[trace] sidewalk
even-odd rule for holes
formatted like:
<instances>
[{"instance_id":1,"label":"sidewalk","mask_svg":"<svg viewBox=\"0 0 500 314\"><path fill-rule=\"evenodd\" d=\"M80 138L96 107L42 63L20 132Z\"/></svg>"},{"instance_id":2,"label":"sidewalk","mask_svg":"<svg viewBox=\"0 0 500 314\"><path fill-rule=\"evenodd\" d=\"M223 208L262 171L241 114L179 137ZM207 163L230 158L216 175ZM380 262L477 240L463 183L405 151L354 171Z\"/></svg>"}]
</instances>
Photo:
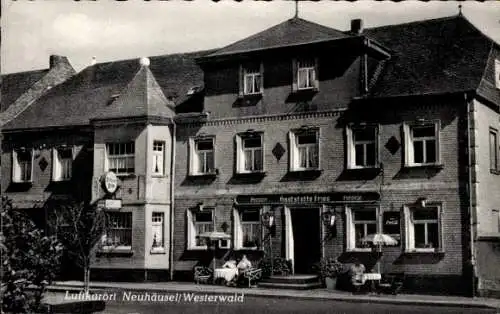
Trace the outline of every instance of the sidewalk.
<instances>
[{"instance_id":1,"label":"sidewalk","mask_svg":"<svg viewBox=\"0 0 500 314\"><path fill-rule=\"evenodd\" d=\"M495 308L500 310L500 299L474 298L447 296L419 295L411 294L385 295L354 295L348 292L324 289L304 290L271 289L259 288L237 288L213 285L205 285L183 282L134 283L110 282L91 282L91 290L103 290L163 292L189 292L219 294L225 294L242 293L246 296L254 296L278 298L289 298L320 299L341 301L348 302L367 302L414 305L451 306L474 308ZM64 294L54 292L81 291L83 283L79 281L66 281L64 282L57 282L48 288L49 292L53 292L47 294L46 302L50 304L64 302Z\"/></svg>"}]
</instances>

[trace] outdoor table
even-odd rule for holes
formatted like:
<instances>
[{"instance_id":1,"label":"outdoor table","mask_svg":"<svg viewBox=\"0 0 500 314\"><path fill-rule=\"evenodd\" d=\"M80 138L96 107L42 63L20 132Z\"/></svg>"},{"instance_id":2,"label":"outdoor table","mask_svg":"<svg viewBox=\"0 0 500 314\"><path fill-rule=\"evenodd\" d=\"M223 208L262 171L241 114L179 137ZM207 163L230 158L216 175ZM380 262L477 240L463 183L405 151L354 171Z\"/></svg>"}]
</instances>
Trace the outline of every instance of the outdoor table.
<instances>
[{"instance_id":1,"label":"outdoor table","mask_svg":"<svg viewBox=\"0 0 500 314\"><path fill-rule=\"evenodd\" d=\"M382 278L381 274L379 273L366 273L362 276L364 276L365 281L369 281L371 290L373 293L375 290L375 282L379 282Z\"/></svg>"},{"instance_id":2,"label":"outdoor table","mask_svg":"<svg viewBox=\"0 0 500 314\"><path fill-rule=\"evenodd\" d=\"M238 274L238 269L234 268L216 268L214 271L214 279L216 280L220 278L222 278L226 280L226 282L229 282L233 280Z\"/></svg>"}]
</instances>

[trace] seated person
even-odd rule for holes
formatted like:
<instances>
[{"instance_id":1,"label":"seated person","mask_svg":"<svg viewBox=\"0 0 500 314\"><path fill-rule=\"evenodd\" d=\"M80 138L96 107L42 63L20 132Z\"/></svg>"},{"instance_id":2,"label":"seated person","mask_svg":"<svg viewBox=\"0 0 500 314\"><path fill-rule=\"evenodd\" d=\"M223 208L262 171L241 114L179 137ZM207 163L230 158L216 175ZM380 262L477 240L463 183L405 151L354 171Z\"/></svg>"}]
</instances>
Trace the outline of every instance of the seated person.
<instances>
[{"instance_id":1,"label":"seated person","mask_svg":"<svg viewBox=\"0 0 500 314\"><path fill-rule=\"evenodd\" d=\"M351 266L350 270L351 274L351 281L354 286L364 285L365 281L364 275L365 271L365 266L358 261L354 261L356 262Z\"/></svg>"},{"instance_id":2,"label":"seated person","mask_svg":"<svg viewBox=\"0 0 500 314\"><path fill-rule=\"evenodd\" d=\"M235 269L237 268L237 264L236 260L232 259L229 260L221 266L223 267L221 268L228 268Z\"/></svg>"},{"instance_id":3,"label":"seated person","mask_svg":"<svg viewBox=\"0 0 500 314\"><path fill-rule=\"evenodd\" d=\"M237 265L238 272L241 274L252 267L252 265L250 261L248 259L245 254L242 257L242 258Z\"/></svg>"}]
</instances>

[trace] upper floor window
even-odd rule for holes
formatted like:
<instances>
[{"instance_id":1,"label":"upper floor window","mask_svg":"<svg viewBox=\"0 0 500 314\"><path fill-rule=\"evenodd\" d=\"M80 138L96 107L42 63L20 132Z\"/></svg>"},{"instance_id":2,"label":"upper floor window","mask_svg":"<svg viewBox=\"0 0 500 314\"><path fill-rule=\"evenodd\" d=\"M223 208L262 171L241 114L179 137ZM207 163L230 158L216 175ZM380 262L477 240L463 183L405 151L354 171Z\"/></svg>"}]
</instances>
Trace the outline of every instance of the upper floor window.
<instances>
[{"instance_id":1,"label":"upper floor window","mask_svg":"<svg viewBox=\"0 0 500 314\"><path fill-rule=\"evenodd\" d=\"M108 222L108 227L106 233L102 239L103 248L106 249L131 249L132 239L132 212L107 212Z\"/></svg>"},{"instance_id":2,"label":"upper floor window","mask_svg":"<svg viewBox=\"0 0 500 314\"><path fill-rule=\"evenodd\" d=\"M290 170L295 171L312 170L319 169L319 129L307 129L305 130L297 130L289 132L290 140Z\"/></svg>"},{"instance_id":3,"label":"upper floor window","mask_svg":"<svg viewBox=\"0 0 500 314\"><path fill-rule=\"evenodd\" d=\"M240 86L240 92L244 95L249 95L262 94L264 86L263 85L263 63L258 64L250 64L242 65L240 69L240 81L242 86Z\"/></svg>"},{"instance_id":4,"label":"upper floor window","mask_svg":"<svg viewBox=\"0 0 500 314\"><path fill-rule=\"evenodd\" d=\"M236 139L237 147L237 173L248 173L259 172L263 170L263 137L262 133L258 133L245 133L237 135Z\"/></svg>"},{"instance_id":5,"label":"upper floor window","mask_svg":"<svg viewBox=\"0 0 500 314\"><path fill-rule=\"evenodd\" d=\"M362 127L346 127L347 141L347 165L348 169L367 168L376 167L378 160L378 130L376 126L366 126Z\"/></svg>"},{"instance_id":6,"label":"upper floor window","mask_svg":"<svg viewBox=\"0 0 500 314\"><path fill-rule=\"evenodd\" d=\"M58 148L53 150L53 171L52 175L53 181L63 181L71 179L73 158L73 152L71 148Z\"/></svg>"},{"instance_id":7,"label":"upper floor window","mask_svg":"<svg viewBox=\"0 0 500 314\"><path fill-rule=\"evenodd\" d=\"M202 138L194 138L190 139L191 160L190 161L191 165L190 170L190 175L197 175L210 174L215 173L215 166L214 151L215 137L204 137Z\"/></svg>"},{"instance_id":8,"label":"upper floor window","mask_svg":"<svg viewBox=\"0 0 500 314\"><path fill-rule=\"evenodd\" d=\"M153 175L164 175L164 166L165 146L165 142L163 141L154 141L153 144L153 150L152 154L153 162L153 167L152 171Z\"/></svg>"},{"instance_id":9,"label":"upper floor window","mask_svg":"<svg viewBox=\"0 0 500 314\"><path fill-rule=\"evenodd\" d=\"M262 232L260 214L260 208L247 208L239 210L237 209L234 210L235 242L235 247L238 249L257 249L261 246L262 236Z\"/></svg>"},{"instance_id":10,"label":"upper floor window","mask_svg":"<svg viewBox=\"0 0 500 314\"><path fill-rule=\"evenodd\" d=\"M495 172L500 170L499 167L499 158L498 153L499 155L498 135L498 131L494 129L490 128L489 133L489 139L490 161L490 170L495 171Z\"/></svg>"},{"instance_id":11,"label":"upper floor window","mask_svg":"<svg viewBox=\"0 0 500 314\"><path fill-rule=\"evenodd\" d=\"M204 239L199 237L202 233L214 231L214 208L210 208L204 207L203 210L188 210L188 229L187 240L189 249L207 249L207 245Z\"/></svg>"},{"instance_id":12,"label":"upper floor window","mask_svg":"<svg viewBox=\"0 0 500 314\"><path fill-rule=\"evenodd\" d=\"M13 162L12 181L19 183L32 182L33 160L33 153L31 149L29 150L13 150Z\"/></svg>"},{"instance_id":13,"label":"upper floor window","mask_svg":"<svg viewBox=\"0 0 500 314\"><path fill-rule=\"evenodd\" d=\"M318 76L318 72L317 59L298 59L293 61L294 84L293 86L295 91L300 90L317 89L319 86Z\"/></svg>"},{"instance_id":14,"label":"upper floor window","mask_svg":"<svg viewBox=\"0 0 500 314\"><path fill-rule=\"evenodd\" d=\"M495 62L495 85L497 89L500 89L500 60L498 59L496 59Z\"/></svg>"},{"instance_id":15,"label":"upper floor window","mask_svg":"<svg viewBox=\"0 0 500 314\"><path fill-rule=\"evenodd\" d=\"M427 205L426 207L405 207L406 243L406 250L410 252L434 252L440 250L442 247L441 214L441 209L439 205L431 206Z\"/></svg>"},{"instance_id":16,"label":"upper floor window","mask_svg":"<svg viewBox=\"0 0 500 314\"><path fill-rule=\"evenodd\" d=\"M369 243L363 242L363 238L371 234L377 233L378 227L378 209L374 207L363 207L351 208L346 208L347 232L347 246L348 250L371 250Z\"/></svg>"},{"instance_id":17,"label":"upper floor window","mask_svg":"<svg viewBox=\"0 0 500 314\"><path fill-rule=\"evenodd\" d=\"M440 122L421 122L423 123L408 124L404 123L405 149L405 166L436 165L440 163L440 153L439 149L440 145L439 143L440 139Z\"/></svg>"},{"instance_id":18,"label":"upper floor window","mask_svg":"<svg viewBox=\"0 0 500 314\"><path fill-rule=\"evenodd\" d=\"M107 143L107 167L108 171L112 171L119 175L133 174L135 167L135 149L134 142L129 142L125 143Z\"/></svg>"},{"instance_id":19,"label":"upper floor window","mask_svg":"<svg viewBox=\"0 0 500 314\"><path fill-rule=\"evenodd\" d=\"M164 249L164 213L162 212L153 212L152 215L151 225L152 231L152 251L163 251Z\"/></svg>"}]
</instances>

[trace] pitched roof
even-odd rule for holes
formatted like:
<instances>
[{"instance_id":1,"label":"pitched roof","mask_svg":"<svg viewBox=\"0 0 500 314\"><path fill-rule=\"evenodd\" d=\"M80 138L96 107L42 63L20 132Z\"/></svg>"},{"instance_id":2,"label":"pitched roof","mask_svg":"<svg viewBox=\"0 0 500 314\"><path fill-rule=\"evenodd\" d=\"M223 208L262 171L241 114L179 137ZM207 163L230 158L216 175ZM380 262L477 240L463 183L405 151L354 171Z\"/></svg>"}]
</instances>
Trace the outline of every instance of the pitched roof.
<instances>
[{"instance_id":1,"label":"pitched roof","mask_svg":"<svg viewBox=\"0 0 500 314\"><path fill-rule=\"evenodd\" d=\"M41 69L43 70L38 70L22 72L7 74L1 76L1 111L3 111L9 107L13 103L25 92L35 83L41 79L50 69Z\"/></svg>"},{"instance_id":2,"label":"pitched roof","mask_svg":"<svg viewBox=\"0 0 500 314\"><path fill-rule=\"evenodd\" d=\"M132 59L113 62L99 63L86 68L62 84L53 88L46 94L40 98L16 118L4 126L4 130L15 129L72 126L87 125L97 112L108 106L113 106L112 100L118 100L117 95L125 94L125 89L138 74L140 68L139 59ZM145 73L140 75L154 76L165 97L174 99L175 104L185 100L187 91L194 86L203 86L203 72L196 63L195 59L213 51L199 51L190 53L175 54L151 57L149 69L151 74Z\"/></svg>"},{"instance_id":3,"label":"pitched roof","mask_svg":"<svg viewBox=\"0 0 500 314\"><path fill-rule=\"evenodd\" d=\"M478 87L486 65L491 47L491 40L484 35L462 16L458 16L393 25L373 28L364 30L367 36L373 39L392 50L392 57L386 64L382 74L380 75L371 92L371 97L388 97L410 95L439 94L459 91L474 90Z\"/></svg>"},{"instance_id":4,"label":"pitched roof","mask_svg":"<svg viewBox=\"0 0 500 314\"><path fill-rule=\"evenodd\" d=\"M116 96L116 100L112 100L110 104L99 109L94 115L94 119L124 118L128 117L145 116L150 116L173 117L175 114L173 108L169 107L169 102L165 96L150 70L148 66L142 66L133 78L123 90L123 94Z\"/></svg>"},{"instance_id":5,"label":"pitched roof","mask_svg":"<svg viewBox=\"0 0 500 314\"><path fill-rule=\"evenodd\" d=\"M209 57L260 50L310 43L341 38L349 37L349 35L337 30L296 17L294 17L274 26L222 48L206 57Z\"/></svg>"}]
</instances>

